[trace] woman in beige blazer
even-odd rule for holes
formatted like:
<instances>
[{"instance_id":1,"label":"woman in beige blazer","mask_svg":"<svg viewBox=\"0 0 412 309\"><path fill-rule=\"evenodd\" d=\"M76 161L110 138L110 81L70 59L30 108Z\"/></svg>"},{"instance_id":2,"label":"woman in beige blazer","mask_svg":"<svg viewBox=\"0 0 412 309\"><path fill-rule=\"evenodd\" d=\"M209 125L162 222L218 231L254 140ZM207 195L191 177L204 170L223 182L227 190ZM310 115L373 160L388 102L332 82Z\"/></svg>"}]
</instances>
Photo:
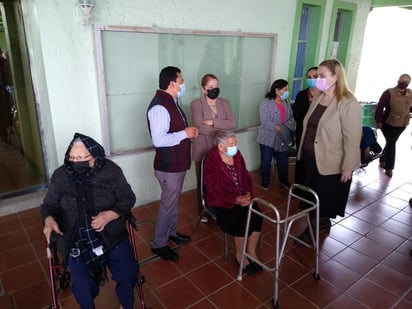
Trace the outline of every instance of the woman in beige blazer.
<instances>
[{"instance_id":1,"label":"woman in beige blazer","mask_svg":"<svg viewBox=\"0 0 412 309\"><path fill-rule=\"evenodd\" d=\"M304 119L303 126L302 140L298 153L298 159L302 162L304 175L303 184L311 188L318 194L320 215L320 230L331 228L330 218L334 218L338 215L343 217L349 193L352 177L352 172L360 165L360 144L362 132L361 115L361 106L348 87L344 70L339 60L331 59L323 61L319 66L316 86L320 91L314 99ZM310 240L308 227L299 237L305 241ZM311 217L312 227L315 223L314 213Z\"/></svg>"},{"instance_id":2,"label":"woman in beige blazer","mask_svg":"<svg viewBox=\"0 0 412 309\"><path fill-rule=\"evenodd\" d=\"M199 211L201 211L200 182L200 170L201 160L214 145L213 143L216 131L221 130L231 130L235 128L236 124L235 118L232 112L229 100L219 97L220 90L218 78L212 74L207 74L202 77L201 84L202 97L192 101L190 105L193 125L199 129L199 134L197 138L193 139L192 150L192 158L195 162L196 166L197 186L198 203ZM207 217L202 217L201 220L204 223L208 221Z\"/></svg>"}]
</instances>

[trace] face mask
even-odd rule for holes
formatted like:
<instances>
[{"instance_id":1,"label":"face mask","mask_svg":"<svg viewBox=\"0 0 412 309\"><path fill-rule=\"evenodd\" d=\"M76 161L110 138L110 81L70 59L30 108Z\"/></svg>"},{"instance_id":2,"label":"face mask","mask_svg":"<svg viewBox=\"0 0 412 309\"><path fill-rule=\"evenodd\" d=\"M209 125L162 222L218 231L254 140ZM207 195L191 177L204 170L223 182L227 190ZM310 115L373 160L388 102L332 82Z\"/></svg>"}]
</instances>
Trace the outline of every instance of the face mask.
<instances>
[{"instance_id":1,"label":"face mask","mask_svg":"<svg viewBox=\"0 0 412 309\"><path fill-rule=\"evenodd\" d=\"M217 98L219 94L220 90L219 88L215 88L207 90L207 97L213 100Z\"/></svg>"},{"instance_id":2,"label":"face mask","mask_svg":"<svg viewBox=\"0 0 412 309\"><path fill-rule=\"evenodd\" d=\"M399 80L397 87L402 90L406 89L408 87L408 83L406 82L400 82Z\"/></svg>"},{"instance_id":3,"label":"face mask","mask_svg":"<svg viewBox=\"0 0 412 309\"><path fill-rule=\"evenodd\" d=\"M325 78L319 78L317 79L316 80L316 88L323 92L327 90L330 87L327 84L327 82Z\"/></svg>"},{"instance_id":4,"label":"face mask","mask_svg":"<svg viewBox=\"0 0 412 309\"><path fill-rule=\"evenodd\" d=\"M286 91L281 95L281 99L284 100L286 100L288 98L289 94L289 93L290 92Z\"/></svg>"},{"instance_id":5,"label":"face mask","mask_svg":"<svg viewBox=\"0 0 412 309\"><path fill-rule=\"evenodd\" d=\"M72 169L79 175L84 175L88 173L92 168L89 165L89 161L78 161L76 162L70 162Z\"/></svg>"},{"instance_id":6,"label":"face mask","mask_svg":"<svg viewBox=\"0 0 412 309\"><path fill-rule=\"evenodd\" d=\"M316 80L318 79L307 79L306 82L308 87L311 88L315 88L316 86Z\"/></svg>"},{"instance_id":7,"label":"face mask","mask_svg":"<svg viewBox=\"0 0 412 309\"><path fill-rule=\"evenodd\" d=\"M225 154L230 157L232 157L236 155L238 150L237 147L238 146L230 146L232 147L227 147L227 150Z\"/></svg>"},{"instance_id":8,"label":"face mask","mask_svg":"<svg viewBox=\"0 0 412 309\"><path fill-rule=\"evenodd\" d=\"M186 88L184 83L178 86L180 86L180 90L181 91L177 92L178 98L180 98L185 94Z\"/></svg>"}]
</instances>

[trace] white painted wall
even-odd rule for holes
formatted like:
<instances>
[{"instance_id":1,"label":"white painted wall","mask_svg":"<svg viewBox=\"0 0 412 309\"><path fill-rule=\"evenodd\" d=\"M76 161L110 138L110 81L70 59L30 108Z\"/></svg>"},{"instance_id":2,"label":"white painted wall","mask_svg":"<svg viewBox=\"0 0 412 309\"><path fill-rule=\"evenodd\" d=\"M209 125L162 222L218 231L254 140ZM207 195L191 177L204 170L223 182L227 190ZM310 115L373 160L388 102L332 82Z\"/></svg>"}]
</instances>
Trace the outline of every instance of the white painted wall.
<instances>
[{"instance_id":1,"label":"white painted wall","mask_svg":"<svg viewBox=\"0 0 412 309\"><path fill-rule=\"evenodd\" d=\"M94 51L94 39L93 28L80 25L74 0L22 0L23 15L26 25L36 96L38 102L48 168L50 172L63 162L63 156L73 133L77 131L92 136L98 141L102 141L102 132L98 94L97 72ZM286 78L289 71L291 43L295 13L296 1L272 0L213 0L205 1L183 0L95 0L95 7L92 12L92 23L149 27L175 28L272 33L278 33L274 78ZM113 158L123 169L137 196L137 206L160 198L159 187L153 175L152 161L154 152L136 154ZM352 0L359 5L352 45L350 65L347 72L354 86L362 45L364 27L369 9L370 0ZM259 167L258 146L255 141L256 131L244 132L238 136L240 148L246 158L248 169L253 170ZM329 28L333 0L328 0L319 62L324 59ZM195 187L194 167L188 173L184 186L184 191Z\"/></svg>"}]
</instances>

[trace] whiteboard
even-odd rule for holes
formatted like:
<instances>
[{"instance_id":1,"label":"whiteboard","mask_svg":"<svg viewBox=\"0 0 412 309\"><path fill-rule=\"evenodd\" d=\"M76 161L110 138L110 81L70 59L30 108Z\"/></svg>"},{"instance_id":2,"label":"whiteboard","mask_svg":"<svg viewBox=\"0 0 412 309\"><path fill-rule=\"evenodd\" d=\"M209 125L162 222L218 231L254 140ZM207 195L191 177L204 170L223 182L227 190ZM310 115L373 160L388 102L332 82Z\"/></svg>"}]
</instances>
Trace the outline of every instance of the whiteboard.
<instances>
[{"instance_id":1,"label":"whiteboard","mask_svg":"<svg viewBox=\"0 0 412 309\"><path fill-rule=\"evenodd\" d=\"M146 110L158 87L159 72L165 67L171 65L181 69L186 87L186 94L179 101L191 124L190 102L201 96L200 83L202 76L210 72L218 77L221 90L220 96L230 100L233 112L236 118L237 131L253 128L259 125L259 104L269 89L273 79L274 63L277 36L273 34L210 31L130 27L123 27L95 25L95 36L97 63L99 78L99 93L105 149L110 151L110 155L133 152L146 151L153 148L147 126Z\"/></svg>"}]
</instances>

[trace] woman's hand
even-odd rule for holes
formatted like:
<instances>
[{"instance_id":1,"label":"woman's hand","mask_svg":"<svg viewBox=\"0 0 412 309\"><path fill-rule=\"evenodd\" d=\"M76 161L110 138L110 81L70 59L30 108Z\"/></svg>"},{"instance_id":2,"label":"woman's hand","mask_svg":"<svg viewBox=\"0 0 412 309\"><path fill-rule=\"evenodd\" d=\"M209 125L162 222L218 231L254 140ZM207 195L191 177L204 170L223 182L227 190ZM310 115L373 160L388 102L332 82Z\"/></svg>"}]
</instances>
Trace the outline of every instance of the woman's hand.
<instances>
[{"instance_id":1,"label":"woman's hand","mask_svg":"<svg viewBox=\"0 0 412 309\"><path fill-rule=\"evenodd\" d=\"M105 226L111 221L116 219L119 218L119 214L111 210L107 210L109 211L104 211L99 213L97 216L93 216L92 218L91 225L97 232L99 232L103 231Z\"/></svg>"},{"instance_id":2,"label":"woman's hand","mask_svg":"<svg viewBox=\"0 0 412 309\"><path fill-rule=\"evenodd\" d=\"M352 171L342 171L341 177L340 181L345 183L351 179L352 175Z\"/></svg>"},{"instance_id":3,"label":"woman's hand","mask_svg":"<svg viewBox=\"0 0 412 309\"><path fill-rule=\"evenodd\" d=\"M240 205L241 206L248 206L250 204L251 198L251 197L249 192L244 195L239 195L241 196L236 197L236 204Z\"/></svg>"},{"instance_id":4,"label":"woman's hand","mask_svg":"<svg viewBox=\"0 0 412 309\"><path fill-rule=\"evenodd\" d=\"M281 126L280 125L276 125L274 129L276 132L280 132L281 130Z\"/></svg>"},{"instance_id":5,"label":"woman's hand","mask_svg":"<svg viewBox=\"0 0 412 309\"><path fill-rule=\"evenodd\" d=\"M63 235L57 223L53 217L52 216L48 216L45 220L43 231L44 236L45 235L47 242L47 244L50 244L50 239L52 231L56 232L58 234Z\"/></svg>"}]
</instances>

